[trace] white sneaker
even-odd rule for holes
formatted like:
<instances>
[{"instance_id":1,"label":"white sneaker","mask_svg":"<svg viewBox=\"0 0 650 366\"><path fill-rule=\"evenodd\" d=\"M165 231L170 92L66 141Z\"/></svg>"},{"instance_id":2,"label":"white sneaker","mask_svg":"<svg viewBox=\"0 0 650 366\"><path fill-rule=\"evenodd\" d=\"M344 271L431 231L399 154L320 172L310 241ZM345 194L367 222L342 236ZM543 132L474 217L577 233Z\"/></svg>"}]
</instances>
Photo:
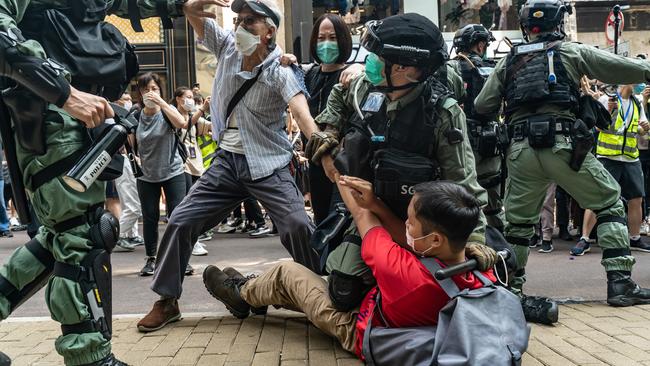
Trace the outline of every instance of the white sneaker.
<instances>
[{"instance_id":1,"label":"white sneaker","mask_svg":"<svg viewBox=\"0 0 650 366\"><path fill-rule=\"evenodd\" d=\"M204 256L208 254L208 252L205 248L202 242L197 241L194 246L192 251L192 255L197 256Z\"/></svg>"},{"instance_id":2,"label":"white sneaker","mask_svg":"<svg viewBox=\"0 0 650 366\"><path fill-rule=\"evenodd\" d=\"M640 229L640 235L648 235L648 234L650 231L650 225L645 221L642 222Z\"/></svg>"},{"instance_id":3,"label":"white sneaker","mask_svg":"<svg viewBox=\"0 0 650 366\"><path fill-rule=\"evenodd\" d=\"M10 226L19 226L20 224L20 223L16 217L11 217L9 221L10 221Z\"/></svg>"}]
</instances>

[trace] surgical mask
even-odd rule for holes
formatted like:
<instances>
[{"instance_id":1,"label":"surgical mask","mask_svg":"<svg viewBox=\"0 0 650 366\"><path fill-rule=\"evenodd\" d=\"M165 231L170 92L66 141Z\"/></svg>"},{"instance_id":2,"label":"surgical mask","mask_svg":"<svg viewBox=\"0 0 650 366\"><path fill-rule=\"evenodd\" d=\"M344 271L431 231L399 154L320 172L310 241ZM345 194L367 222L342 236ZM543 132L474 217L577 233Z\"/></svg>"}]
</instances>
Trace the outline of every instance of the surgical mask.
<instances>
[{"instance_id":1,"label":"surgical mask","mask_svg":"<svg viewBox=\"0 0 650 366\"><path fill-rule=\"evenodd\" d=\"M385 67L385 62L380 59L377 55L370 52L366 60L366 77L373 85L378 86L384 83L386 80L382 73Z\"/></svg>"},{"instance_id":2,"label":"surgical mask","mask_svg":"<svg viewBox=\"0 0 650 366\"><path fill-rule=\"evenodd\" d=\"M260 35L255 35L250 32L243 27L239 25L235 34L236 42L236 49L245 56L249 56L253 54L256 49L258 44L260 44Z\"/></svg>"},{"instance_id":3,"label":"surgical mask","mask_svg":"<svg viewBox=\"0 0 650 366\"><path fill-rule=\"evenodd\" d=\"M194 107L195 107L195 103L193 99L185 98L184 97L184 102L183 106L185 110L190 112L193 111Z\"/></svg>"},{"instance_id":4,"label":"surgical mask","mask_svg":"<svg viewBox=\"0 0 650 366\"><path fill-rule=\"evenodd\" d=\"M333 41L322 41L318 42L316 52L318 57L322 62L324 64L333 64L338 59L340 54L339 51L338 43Z\"/></svg>"},{"instance_id":5,"label":"surgical mask","mask_svg":"<svg viewBox=\"0 0 650 366\"><path fill-rule=\"evenodd\" d=\"M413 252L422 256L423 256L433 248L434 247L431 247L427 249L423 252L422 253L418 252L415 248L415 242L419 240L421 240L430 236L434 234L435 233L431 233L417 238L413 238L409 232L407 227L406 233L407 245L410 247Z\"/></svg>"},{"instance_id":6,"label":"surgical mask","mask_svg":"<svg viewBox=\"0 0 650 366\"><path fill-rule=\"evenodd\" d=\"M130 109L134 106L133 105L131 101L126 101L128 102L124 102L124 106L123 107L127 110L132 110Z\"/></svg>"},{"instance_id":7,"label":"surgical mask","mask_svg":"<svg viewBox=\"0 0 650 366\"><path fill-rule=\"evenodd\" d=\"M647 86L643 83L639 84L634 85L634 94L641 94L645 88Z\"/></svg>"}]
</instances>

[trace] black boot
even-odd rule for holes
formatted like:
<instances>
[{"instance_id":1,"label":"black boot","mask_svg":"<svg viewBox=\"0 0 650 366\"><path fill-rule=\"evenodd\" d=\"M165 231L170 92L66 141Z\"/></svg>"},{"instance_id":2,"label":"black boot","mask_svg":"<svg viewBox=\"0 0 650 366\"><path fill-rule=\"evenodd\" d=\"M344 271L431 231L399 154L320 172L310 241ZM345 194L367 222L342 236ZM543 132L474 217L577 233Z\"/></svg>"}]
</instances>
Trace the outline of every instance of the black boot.
<instances>
[{"instance_id":1,"label":"black boot","mask_svg":"<svg viewBox=\"0 0 650 366\"><path fill-rule=\"evenodd\" d=\"M529 296L523 295L521 299L522 308L526 319L529 322L550 325L558 321L559 309L557 303L549 298L538 296Z\"/></svg>"},{"instance_id":2,"label":"black boot","mask_svg":"<svg viewBox=\"0 0 650 366\"><path fill-rule=\"evenodd\" d=\"M111 354L104 358L100 360L86 365L87 366L128 366L127 364L115 358L114 354L111 353Z\"/></svg>"},{"instance_id":3,"label":"black boot","mask_svg":"<svg viewBox=\"0 0 650 366\"><path fill-rule=\"evenodd\" d=\"M0 353L0 366L10 366L11 364L11 359L5 354L1 352Z\"/></svg>"},{"instance_id":4,"label":"black boot","mask_svg":"<svg viewBox=\"0 0 650 366\"><path fill-rule=\"evenodd\" d=\"M226 274L230 277L238 279L241 281L246 281L253 278L258 277L255 275L250 275L245 277L239 272L235 269L231 267L227 267L222 270ZM251 307L251 312L257 315L267 315L268 306L258 307Z\"/></svg>"},{"instance_id":5,"label":"black boot","mask_svg":"<svg viewBox=\"0 0 650 366\"><path fill-rule=\"evenodd\" d=\"M243 300L240 295L239 288L247 281L246 277L242 279L230 277L216 266L210 265L203 271L203 281L206 288L211 295L223 303L230 312L232 314L239 319L243 319L249 316L250 310L250 305Z\"/></svg>"},{"instance_id":6,"label":"black boot","mask_svg":"<svg viewBox=\"0 0 650 366\"><path fill-rule=\"evenodd\" d=\"M650 304L650 290L640 287L632 280L628 271L608 271L607 274L608 283L607 290L607 303L612 306L617 306L622 307L640 304Z\"/></svg>"}]
</instances>

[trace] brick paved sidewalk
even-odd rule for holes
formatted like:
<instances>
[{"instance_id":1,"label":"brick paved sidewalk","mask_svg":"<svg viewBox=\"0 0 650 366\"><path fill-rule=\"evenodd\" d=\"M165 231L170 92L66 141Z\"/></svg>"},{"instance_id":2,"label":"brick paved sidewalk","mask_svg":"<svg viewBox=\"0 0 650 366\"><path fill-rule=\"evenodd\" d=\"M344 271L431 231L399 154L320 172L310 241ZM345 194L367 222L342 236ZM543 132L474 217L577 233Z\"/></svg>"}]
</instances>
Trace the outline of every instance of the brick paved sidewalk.
<instances>
[{"instance_id":1,"label":"brick paved sidewalk","mask_svg":"<svg viewBox=\"0 0 650 366\"><path fill-rule=\"evenodd\" d=\"M113 348L118 357L132 365L203 365L218 366L255 365L264 366L273 365L292 366L296 365L335 366L362 365L352 354L343 351L337 343L309 324L297 313L272 310L267 317L252 317L242 321L229 317L189 317L157 332L145 334L136 331L137 318L119 318L114 321L114 333ZM560 323L552 327L534 325L528 352L524 359L524 365L650 365L650 305L627 308L612 308L600 303L561 306ZM0 324L0 350L12 356L15 365L62 365L62 359L54 350L54 340L59 334L58 325L51 321L22 321L18 319Z\"/></svg>"}]
</instances>

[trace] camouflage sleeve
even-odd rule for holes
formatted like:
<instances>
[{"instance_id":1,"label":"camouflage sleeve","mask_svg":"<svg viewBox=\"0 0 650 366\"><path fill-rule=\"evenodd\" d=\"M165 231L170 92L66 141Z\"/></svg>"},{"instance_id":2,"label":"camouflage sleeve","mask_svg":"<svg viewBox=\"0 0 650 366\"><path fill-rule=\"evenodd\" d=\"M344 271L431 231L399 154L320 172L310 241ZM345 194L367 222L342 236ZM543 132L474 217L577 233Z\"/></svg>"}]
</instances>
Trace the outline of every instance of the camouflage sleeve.
<instances>
[{"instance_id":1,"label":"camouflage sleeve","mask_svg":"<svg viewBox=\"0 0 650 366\"><path fill-rule=\"evenodd\" d=\"M460 75L459 70L450 63L447 63L447 72L448 84L455 97L459 101L464 100L466 96L466 92L462 78Z\"/></svg>"},{"instance_id":2,"label":"camouflage sleeve","mask_svg":"<svg viewBox=\"0 0 650 366\"><path fill-rule=\"evenodd\" d=\"M506 71L505 66L506 58L502 58L497 64L494 71L488 78L483 88L474 101L474 108L477 113L485 115L489 115L497 113L500 109L503 97L505 94L505 86L504 84Z\"/></svg>"},{"instance_id":3,"label":"camouflage sleeve","mask_svg":"<svg viewBox=\"0 0 650 366\"><path fill-rule=\"evenodd\" d=\"M175 0L163 0L165 9L167 14L161 14L158 10L158 6L157 4L161 0L137 0L137 5L139 12L139 17L143 19L146 18L164 15L171 17L179 17L183 16L182 9L182 5L178 5L183 3ZM129 18L129 2L135 0L113 0L120 3L114 7L113 14L125 18Z\"/></svg>"},{"instance_id":4,"label":"camouflage sleeve","mask_svg":"<svg viewBox=\"0 0 650 366\"><path fill-rule=\"evenodd\" d=\"M10 29L15 29L24 16L25 12L31 1L29 0L0 0L0 31L5 32ZM17 47L20 52L26 55L39 57L45 59L46 57L44 50L39 43L33 40L28 40L17 44Z\"/></svg>"},{"instance_id":5,"label":"camouflage sleeve","mask_svg":"<svg viewBox=\"0 0 650 366\"><path fill-rule=\"evenodd\" d=\"M447 99L440 110L440 118L435 138L436 142L435 150L437 159L441 169L441 179L455 182L463 186L478 199L483 208L487 203L487 193L478 183L474 155L469 141L464 113L454 99ZM486 219L481 211L480 222L475 230L470 236L469 242L485 243L485 231ZM463 141L456 143L450 142L447 136L447 132L454 128L462 131L463 135Z\"/></svg>"},{"instance_id":6,"label":"camouflage sleeve","mask_svg":"<svg viewBox=\"0 0 650 366\"><path fill-rule=\"evenodd\" d=\"M621 56L583 44L571 43L565 43L561 50L562 57L567 57L570 59L564 64L569 64L567 68L568 72L575 74L570 76L578 82L583 75L587 75L590 79L596 79L609 84L632 84L650 81L650 63L646 60L635 59Z\"/></svg>"}]
</instances>

